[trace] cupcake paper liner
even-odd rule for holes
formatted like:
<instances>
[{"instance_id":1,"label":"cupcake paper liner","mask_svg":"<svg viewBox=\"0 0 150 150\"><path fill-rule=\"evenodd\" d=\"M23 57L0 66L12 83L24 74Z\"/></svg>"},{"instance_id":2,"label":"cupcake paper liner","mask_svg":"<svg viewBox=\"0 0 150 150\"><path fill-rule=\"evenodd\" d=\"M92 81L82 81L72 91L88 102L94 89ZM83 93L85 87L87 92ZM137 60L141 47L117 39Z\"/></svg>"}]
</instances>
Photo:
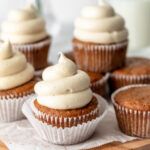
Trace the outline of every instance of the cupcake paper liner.
<instances>
[{"instance_id":1,"label":"cupcake paper liner","mask_svg":"<svg viewBox=\"0 0 150 150\"><path fill-rule=\"evenodd\" d=\"M105 73L113 70L123 66L125 62L126 54L128 43L128 41L118 43L118 44L103 45L97 44L87 43L81 42L75 39L73 41L74 52L75 60L79 68L83 70L94 72L101 72Z\"/></svg>"},{"instance_id":2,"label":"cupcake paper liner","mask_svg":"<svg viewBox=\"0 0 150 150\"><path fill-rule=\"evenodd\" d=\"M108 83L107 83L109 76L108 72L103 78L97 81L92 83L91 86L91 88L93 92L101 95L102 96L107 97L108 91Z\"/></svg>"},{"instance_id":3,"label":"cupcake paper liner","mask_svg":"<svg viewBox=\"0 0 150 150\"><path fill-rule=\"evenodd\" d=\"M100 101L100 108L99 117L96 117L98 118L92 120L85 123L79 124L76 126L62 128L58 128L51 125L47 125L47 124L42 122L35 118L34 114L31 107L31 103L33 103L34 102L30 100L24 103L23 108L22 107L23 112L37 132L41 138L49 142L51 142L57 144L73 144L81 142L89 138L94 132L98 124L102 118L106 115L107 111L107 104L105 100L103 100L103 98L99 96L97 96ZM54 118L57 119L59 118Z\"/></svg>"},{"instance_id":4,"label":"cupcake paper liner","mask_svg":"<svg viewBox=\"0 0 150 150\"><path fill-rule=\"evenodd\" d=\"M34 66L35 70L37 70L45 68L48 64L48 55L49 49L51 42L51 38L49 37L50 38L46 38L46 39L36 43L30 44L13 44L14 49L18 50L25 54L26 57L28 62L29 62Z\"/></svg>"},{"instance_id":5,"label":"cupcake paper liner","mask_svg":"<svg viewBox=\"0 0 150 150\"><path fill-rule=\"evenodd\" d=\"M143 138L150 138L150 111L143 111L130 109L126 107L120 106L120 105L116 103L114 99L116 94L120 92L130 88L132 87L136 87L147 86L145 85L132 85L128 86L121 88L115 92L112 96L112 102L113 102L116 113L116 115L118 122L119 127L123 133L124 133L131 136L135 136Z\"/></svg>"},{"instance_id":6,"label":"cupcake paper liner","mask_svg":"<svg viewBox=\"0 0 150 150\"><path fill-rule=\"evenodd\" d=\"M115 74L111 74L110 77L110 84L112 91L116 90L117 89L128 85L135 84L149 84L150 82L150 75L122 75L118 74L120 75Z\"/></svg>"},{"instance_id":7,"label":"cupcake paper liner","mask_svg":"<svg viewBox=\"0 0 150 150\"><path fill-rule=\"evenodd\" d=\"M0 101L0 121L5 122L10 122L20 120L24 118L25 117L22 112L21 109L24 102L30 98L33 97L34 94L32 94L25 96L16 98L12 98L10 94L10 97L8 94L7 98L5 98L3 97Z\"/></svg>"},{"instance_id":8,"label":"cupcake paper liner","mask_svg":"<svg viewBox=\"0 0 150 150\"><path fill-rule=\"evenodd\" d=\"M89 117L91 119L96 118L96 117L99 112L99 106L92 111L88 114L75 117L69 117L67 118L63 117L59 118L56 116L51 116L42 112L41 112L34 106L34 102L31 102L31 106L33 113L34 111L34 116L38 119L43 121L41 122L51 122L51 126L53 124L58 125L62 123L63 123L64 128L65 127L69 127L78 125L80 121L80 125L81 124L88 121Z\"/></svg>"}]
</instances>

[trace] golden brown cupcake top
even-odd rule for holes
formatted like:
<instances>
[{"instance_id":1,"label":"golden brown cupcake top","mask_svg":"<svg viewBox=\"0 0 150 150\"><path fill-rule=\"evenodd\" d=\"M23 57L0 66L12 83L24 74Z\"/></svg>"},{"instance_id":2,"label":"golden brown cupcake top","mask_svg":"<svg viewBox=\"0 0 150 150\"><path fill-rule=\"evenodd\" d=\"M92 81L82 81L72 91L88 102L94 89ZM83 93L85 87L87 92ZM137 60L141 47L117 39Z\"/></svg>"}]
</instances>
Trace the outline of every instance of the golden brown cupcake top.
<instances>
[{"instance_id":1,"label":"golden brown cupcake top","mask_svg":"<svg viewBox=\"0 0 150 150\"><path fill-rule=\"evenodd\" d=\"M97 81L101 79L102 79L103 75L99 73L89 72L86 73L89 75L91 82L92 83Z\"/></svg>"},{"instance_id":2,"label":"golden brown cupcake top","mask_svg":"<svg viewBox=\"0 0 150 150\"><path fill-rule=\"evenodd\" d=\"M144 111L150 111L150 86L143 86L139 87L132 87L128 89L118 92L115 96L114 99L116 103L122 106L132 109Z\"/></svg>"},{"instance_id":3,"label":"golden brown cupcake top","mask_svg":"<svg viewBox=\"0 0 150 150\"><path fill-rule=\"evenodd\" d=\"M130 57L128 58L127 58L125 67L122 68L114 71L113 74L129 75L150 75L150 59L146 58L138 57Z\"/></svg>"},{"instance_id":4,"label":"golden brown cupcake top","mask_svg":"<svg viewBox=\"0 0 150 150\"><path fill-rule=\"evenodd\" d=\"M8 99L11 97L12 98L17 98L21 96L26 96L30 94L34 93L34 86L37 81L35 78L22 85L11 89L5 90L0 90L0 100L3 100L4 97L4 99ZM8 97L9 95L10 97Z\"/></svg>"}]
</instances>

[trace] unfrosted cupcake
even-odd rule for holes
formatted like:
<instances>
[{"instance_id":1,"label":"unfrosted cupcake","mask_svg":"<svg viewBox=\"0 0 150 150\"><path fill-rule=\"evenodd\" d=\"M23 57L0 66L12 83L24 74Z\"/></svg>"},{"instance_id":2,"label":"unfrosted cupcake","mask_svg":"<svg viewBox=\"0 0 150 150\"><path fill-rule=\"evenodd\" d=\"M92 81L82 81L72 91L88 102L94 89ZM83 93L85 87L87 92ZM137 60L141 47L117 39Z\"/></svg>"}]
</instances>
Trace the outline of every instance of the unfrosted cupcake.
<instances>
[{"instance_id":1,"label":"unfrosted cupcake","mask_svg":"<svg viewBox=\"0 0 150 150\"><path fill-rule=\"evenodd\" d=\"M12 11L8 14L8 16L7 20L2 23L1 30L1 40L6 41L6 40L10 40L14 48L24 53L27 58L28 62L29 62L33 65L36 70L42 69L47 66L48 52L50 45L51 41L51 37L48 34L45 28L45 22L43 18L39 15L37 10L34 6L30 5L26 7L25 8Z\"/></svg>"},{"instance_id":2,"label":"unfrosted cupcake","mask_svg":"<svg viewBox=\"0 0 150 150\"><path fill-rule=\"evenodd\" d=\"M150 82L150 59L146 58L138 57L131 57L127 58L125 66L112 72L110 76L110 85L112 90L115 90L119 88L127 85L136 84L149 84Z\"/></svg>"},{"instance_id":3,"label":"unfrosted cupcake","mask_svg":"<svg viewBox=\"0 0 150 150\"><path fill-rule=\"evenodd\" d=\"M77 18L75 22L75 29L74 33L73 46L75 57L76 62L79 68L89 71L94 72L106 72L111 71L120 67L124 65L125 61L126 53L128 42L128 33L126 27L125 29L125 24L124 20L120 15L116 14L114 10L109 4L104 1L101 1L100 5L87 6L82 9L80 17Z\"/></svg>"},{"instance_id":4,"label":"unfrosted cupcake","mask_svg":"<svg viewBox=\"0 0 150 150\"><path fill-rule=\"evenodd\" d=\"M43 81L39 82L35 85L35 91L37 95L37 99L32 102L32 108L34 115L41 124L39 125L33 124L35 128L39 127L38 132L43 134L46 140L58 144L72 144L80 142L88 138L92 135L98 123L97 119L99 115L99 107L97 98L94 96L90 88L90 79L88 75L84 72L80 70L77 70L77 66L72 61L67 58L62 54L61 55L58 64L51 67L46 68L43 73ZM68 137L67 135L72 135Z\"/></svg>"},{"instance_id":5,"label":"unfrosted cupcake","mask_svg":"<svg viewBox=\"0 0 150 150\"><path fill-rule=\"evenodd\" d=\"M119 127L120 127L121 131L128 135L132 136L136 136L144 138L150 138L150 85L130 85L119 89L112 95L112 99L115 109Z\"/></svg>"},{"instance_id":6,"label":"unfrosted cupcake","mask_svg":"<svg viewBox=\"0 0 150 150\"><path fill-rule=\"evenodd\" d=\"M27 62L25 57L22 53L17 51L13 51L10 42L6 42L0 46L0 120L6 122L18 120L23 118L23 115L21 111L21 108L24 102L24 101L33 96L34 91L33 88L35 83L34 76L34 70L32 66L28 63Z\"/></svg>"}]
</instances>

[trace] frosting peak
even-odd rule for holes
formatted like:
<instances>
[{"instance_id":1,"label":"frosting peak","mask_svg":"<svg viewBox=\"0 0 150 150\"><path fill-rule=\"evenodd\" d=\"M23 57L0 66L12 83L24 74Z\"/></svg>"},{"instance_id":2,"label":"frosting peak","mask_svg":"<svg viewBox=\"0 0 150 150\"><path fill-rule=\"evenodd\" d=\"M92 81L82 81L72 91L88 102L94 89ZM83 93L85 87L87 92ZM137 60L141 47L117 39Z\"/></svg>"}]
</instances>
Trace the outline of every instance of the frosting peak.
<instances>
[{"instance_id":1,"label":"frosting peak","mask_svg":"<svg viewBox=\"0 0 150 150\"><path fill-rule=\"evenodd\" d=\"M88 75L84 72L80 70L77 70L77 68L75 64L61 53L59 59L58 64L55 65L51 67L46 68L43 73L43 81L39 82L35 85L35 92L38 94L37 99L40 104L45 106L48 107L56 109L72 109L79 108L84 106L90 102L92 98L92 92L90 88L90 79Z\"/></svg>"},{"instance_id":2,"label":"frosting peak","mask_svg":"<svg viewBox=\"0 0 150 150\"><path fill-rule=\"evenodd\" d=\"M53 81L61 79L62 77L66 77L76 74L77 70L77 67L72 61L65 57L63 53L60 53L60 57L58 62L59 63L54 66L49 67L45 69L42 75L43 79L43 80L48 81Z\"/></svg>"},{"instance_id":3,"label":"frosting peak","mask_svg":"<svg viewBox=\"0 0 150 150\"><path fill-rule=\"evenodd\" d=\"M81 11L81 13L80 17L77 18L75 22L75 26L74 37L82 41L86 42L90 42L104 44L109 44L119 42L121 42L127 39L128 33L125 27L125 23L123 18L120 15L116 14L113 8L111 5L104 1L100 1L99 5L95 5L89 6L84 7Z\"/></svg>"},{"instance_id":4,"label":"frosting peak","mask_svg":"<svg viewBox=\"0 0 150 150\"><path fill-rule=\"evenodd\" d=\"M32 66L31 65L27 63L25 56L21 53L17 51L13 51L12 48L12 47L9 41L8 41L4 43L3 43L0 48L0 90L5 90L13 88L21 85L27 82L32 79L34 74L34 70Z\"/></svg>"},{"instance_id":5,"label":"frosting peak","mask_svg":"<svg viewBox=\"0 0 150 150\"><path fill-rule=\"evenodd\" d=\"M106 0L100 0L98 1L99 5L104 6L112 7L111 6Z\"/></svg>"},{"instance_id":6,"label":"frosting peak","mask_svg":"<svg viewBox=\"0 0 150 150\"><path fill-rule=\"evenodd\" d=\"M12 46L11 45L9 41L6 41L5 43L1 45L0 50L0 60L8 59L9 58L13 56Z\"/></svg>"},{"instance_id":7,"label":"frosting peak","mask_svg":"<svg viewBox=\"0 0 150 150\"><path fill-rule=\"evenodd\" d=\"M109 6L111 5L106 5L98 6L95 5L91 6L87 6L82 9L81 13L81 17L89 18L93 19L91 18L96 19L98 19L107 17L111 17L111 16L115 15L115 13L112 7Z\"/></svg>"},{"instance_id":8,"label":"frosting peak","mask_svg":"<svg viewBox=\"0 0 150 150\"><path fill-rule=\"evenodd\" d=\"M11 11L8 15L8 19L4 22L2 23L1 30L2 30L1 37L3 41L9 40L12 42L10 43L21 44L32 43L40 40L47 37L49 35L46 33L45 26L45 22L43 18L39 15L37 10L33 5L29 5L22 9L19 9Z\"/></svg>"}]
</instances>

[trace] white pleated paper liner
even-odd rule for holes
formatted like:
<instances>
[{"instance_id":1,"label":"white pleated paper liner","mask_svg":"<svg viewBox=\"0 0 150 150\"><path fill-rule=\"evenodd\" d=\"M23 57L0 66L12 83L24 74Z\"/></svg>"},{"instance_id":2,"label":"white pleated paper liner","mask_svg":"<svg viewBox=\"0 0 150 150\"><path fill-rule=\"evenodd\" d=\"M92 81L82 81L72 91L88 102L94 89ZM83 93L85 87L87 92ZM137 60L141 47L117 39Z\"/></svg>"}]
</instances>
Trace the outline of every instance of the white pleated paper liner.
<instances>
[{"instance_id":1,"label":"white pleated paper liner","mask_svg":"<svg viewBox=\"0 0 150 150\"><path fill-rule=\"evenodd\" d=\"M116 116L118 121L118 124L122 132L126 134L131 136L135 136L143 138L150 138L150 111L145 111L130 109L126 107L120 105L115 102L115 98L116 94L117 94L122 91L129 89L133 87L139 87L148 86L150 85L143 84L139 84L137 85L130 85L123 87L119 89L115 92L112 95L112 101L116 112Z\"/></svg>"},{"instance_id":2,"label":"white pleated paper liner","mask_svg":"<svg viewBox=\"0 0 150 150\"><path fill-rule=\"evenodd\" d=\"M28 101L24 103L22 110L24 114L32 125L38 134L41 139L42 137L42 139L55 144L66 144L64 145L75 144L81 142L89 138L94 132L99 122L105 117L107 113L107 109L108 105L106 101L100 96L96 94L95 95L99 101L100 107L100 112L99 117L98 117L95 119L86 123L81 124L73 127L67 128L69 127L63 128L65 129L61 128L54 127L45 123L43 123L35 118L33 112L31 108L31 102L33 102L33 100L28 100Z\"/></svg>"},{"instance_id":3,"label":"white pleated paper liner","mask_svg":"<svg viewBox=\"0 0 150 150\"><path fill-rule=\"evenodd\" d=\"M47 58L48 60L49 47L50 49L52 39L51 38L50 36L38 42L27 44L12 44L12 45L14 49L19 51L23 53L26 57L28 62L29 62L34 66L35 70L44 68L45 67L48 65Z\"/></svg>"},{"instance_id":4,"label":"white pleated paper liner","mask_svg":"<svg viewBox=\"0 0 150 150\"><path fill-rule=\"evenodd\" d=\"M126 41L118 43L106 45L107 44L100 45L102 44L89 43L77 41L73 41L74 56L75 58L76 63L80 69L93 72L101 72L106 73L121 67L124 65L127 51L128 42L126 39ZM74 40L76 40L75 38Z\"/></svg>"},{"instance_id":5,"label":"white pleated paper liner","mask_svg":"<svg viewBox=\"0 0 150 150\"><path fill-rule=\"evenodd\" d=\"M34 94L31 94L26 96L15 98L6 98L8 99L2 98L4 99L0 100L0 121L3 122L10 122L20 120L24 118L25 117L21 110L22 108L23 103L30 98L32 99L34 96Z\"/></svg>"}]
</instances>

